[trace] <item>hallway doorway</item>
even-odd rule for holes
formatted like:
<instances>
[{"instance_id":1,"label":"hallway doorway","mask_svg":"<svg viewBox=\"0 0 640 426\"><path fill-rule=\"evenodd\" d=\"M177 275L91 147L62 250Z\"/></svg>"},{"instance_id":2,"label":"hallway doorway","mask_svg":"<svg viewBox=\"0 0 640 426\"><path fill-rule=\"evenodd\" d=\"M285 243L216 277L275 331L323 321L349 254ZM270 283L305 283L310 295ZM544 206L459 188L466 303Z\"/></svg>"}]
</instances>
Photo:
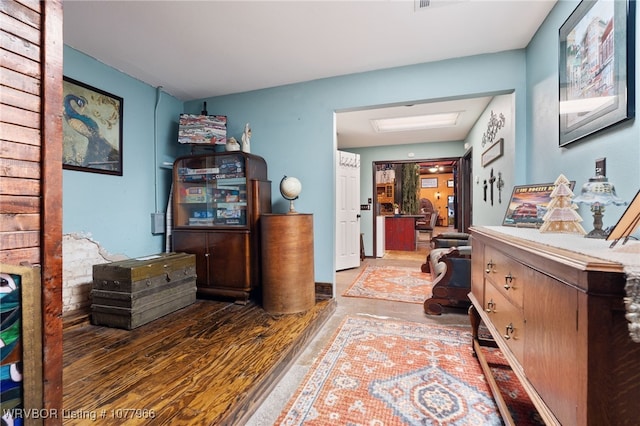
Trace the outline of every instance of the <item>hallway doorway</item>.
<instances>
[{"instance_id":1,"label":"hallway doorway","mask_svg":"<svg viewBox=\"0 0 640 426\"><path fill-rule=\"evenodd\" d=\"M374 161L372 168L372 186L374 190L372 207L374 217L372 229L373 241L373 257L378 258L384 256L387 235L385 235L385 217L395 215L395 205L399 208L398 214L402 214L402 184L399 169L406 164L418 164L420 177L419 199L425 199L438 215L437 226L458 229L462 229L466 222L462 219L466 213L461 210L459 198L470 199L469 194L463 196L462 190L470 192L471 180L470 167L464 167L465 173L461 173L462 158L455 157L402 161Z\"/></svg>"}]
</instances>

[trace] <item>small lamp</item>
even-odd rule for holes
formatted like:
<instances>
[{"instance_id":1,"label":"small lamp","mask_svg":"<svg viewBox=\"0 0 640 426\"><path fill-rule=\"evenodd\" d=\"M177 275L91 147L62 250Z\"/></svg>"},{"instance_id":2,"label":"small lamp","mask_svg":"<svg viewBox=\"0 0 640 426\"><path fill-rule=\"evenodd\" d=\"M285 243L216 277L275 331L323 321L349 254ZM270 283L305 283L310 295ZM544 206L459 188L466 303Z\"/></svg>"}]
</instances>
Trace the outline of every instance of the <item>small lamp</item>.
<instances>
[{"instance_id":1,"label":"small lamp","mask_svg":"<svg viewBox=\"0 0 640 426\"><path fill-rule=\"evenodd\" d=\"M591 178L582 186L581 194L573 199L573 203L580 203L590 205L594 220L594 229L585 236L587 238L598 238L603 239L607 236L606 232L602 229L603 223L602 219L605 206L610 204L619 205L625 205L628 203L617 197L614 186L605 176L598 176Z\"/></svg>"}]
</instances>

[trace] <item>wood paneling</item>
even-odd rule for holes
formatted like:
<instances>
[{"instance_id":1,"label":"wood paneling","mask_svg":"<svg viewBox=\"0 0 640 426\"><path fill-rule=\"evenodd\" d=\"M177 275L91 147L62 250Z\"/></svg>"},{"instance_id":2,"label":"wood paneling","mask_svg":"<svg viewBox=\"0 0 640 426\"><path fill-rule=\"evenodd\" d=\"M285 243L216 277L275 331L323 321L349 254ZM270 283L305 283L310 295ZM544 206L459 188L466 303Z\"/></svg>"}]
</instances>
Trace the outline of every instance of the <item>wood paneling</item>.
<instances>
[{"instance_id":1,"label":"wood paneling","mask_svg":"<svg viewBox=\"0 0 640 426\"><path fill-rule=\"evenodd\" d=\"M42 257L42 274L44 318L43 332L44 348L44 407L48 409L61 409L62 405L62 266L62 103L63 57L62 0L38 2L43 8L42 43L42 137L42 204L41 208L43 233L41 241ZM58 423L52 420L51 424Z\"/></svg>"},{"instance_id":2,"label":"wood paneling","mask_svg":"<svg viewBox=\"0 0 640 426\"><path fill-rule=\"evenodd\" d=\"M16 106L28 111L39 111L41 107L41 98L37 95L26 93L10 87L4 86L2 88L2 103L8 105Z\"/></svg>"},{"instance_id":3,"label":"wood paneling","mask_svg":"<svg viewBox=\"0 0 640 426\"><path fill-rule=\"evenodd\" d=\"M41 205L39 197L19 196L10 196L0 195L0 203L2 207L3 214L20 214L39 213Z\"/></svg>"},{"instance_id":4,"label":"wood paneling","mask_svg":"<svg viewBox=\"0 0 640 426\"><path fill-rule=\"evenodd\" d=\"M41 285L43 316L42 324L43 344L42 363L43 367L42 408L61 411L62 405L62 205L62 66L63 47L61 0L41 2L34 0L9 0L0 2L0 56L2 63L0 118L0 262L15 265L26 263L42 265ZM50 418L43 420L45 424L62 424L62 418Z\"/></svg>"}]
</instances>

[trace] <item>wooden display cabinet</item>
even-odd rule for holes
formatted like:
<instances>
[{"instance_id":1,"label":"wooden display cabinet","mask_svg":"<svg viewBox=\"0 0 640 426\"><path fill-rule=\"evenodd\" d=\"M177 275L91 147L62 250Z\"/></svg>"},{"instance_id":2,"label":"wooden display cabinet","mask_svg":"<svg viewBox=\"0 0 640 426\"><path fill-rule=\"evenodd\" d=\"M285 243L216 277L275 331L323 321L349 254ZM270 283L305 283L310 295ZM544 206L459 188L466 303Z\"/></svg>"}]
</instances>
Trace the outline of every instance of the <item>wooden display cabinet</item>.
<instances>
[{"instance_id":1,"label":"wooden display cabinet","mask_svg":"<svg viewBox=\"0 0 640 426\"><path fill-rule=\"evenodd\" d=\"M378 203L390 204L394 204L394 183L386 183L384 184L377 184L376 190Z\"/></svg>"},{"instance_id":2,"label":"wooden display cabinet","mask_svg":"<svg viewBox=\"0 0 640 426\"><path fill-rule=\"evenodd\" d=\"M239 303L246 303L252 292L260 286L260 232L258 221L261 213L271 213L271 183L267 178L267 166L265 160L258 156L242 152L226 152L179 157L174 163L173 224L173 251L196 254L196 279L199 296L216 296L235 299Z\"/></svg>"}]
</instances>

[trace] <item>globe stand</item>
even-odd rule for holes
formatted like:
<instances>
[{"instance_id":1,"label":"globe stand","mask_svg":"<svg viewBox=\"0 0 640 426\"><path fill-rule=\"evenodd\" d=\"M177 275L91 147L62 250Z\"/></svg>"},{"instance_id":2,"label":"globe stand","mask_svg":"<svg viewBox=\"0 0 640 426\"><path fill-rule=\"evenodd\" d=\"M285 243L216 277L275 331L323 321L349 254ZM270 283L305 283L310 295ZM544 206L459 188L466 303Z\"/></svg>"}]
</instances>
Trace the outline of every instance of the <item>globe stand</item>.
<instances>
[{"instance_id":1,"label":"globe stand","mask_svg":"<svg viewBox=\"0 0 640 426\"><path fill-rule=\"evenodd\" d=\"M298 199L300 193L302 188L300 183L298 179L293 177L288 177L285 175L282 179L280 183L280 192L284 199L288 200L290 203L288 214L295 214L297 213L294 206L294 200Z\"/></svg>"},{"instance_id":2,"label":"globe stand","mask_svg":"<svg viewBox=\"0 0 640 426\"><path fill-rule=\"evenodd\" d=\"M295 210L294 204L294 200L298 198L299 197L297 197L293 199L289 199L290 203L290 207L288 213L289 214L295 214L299 213Z\"/></svg>"}]
</instances>

